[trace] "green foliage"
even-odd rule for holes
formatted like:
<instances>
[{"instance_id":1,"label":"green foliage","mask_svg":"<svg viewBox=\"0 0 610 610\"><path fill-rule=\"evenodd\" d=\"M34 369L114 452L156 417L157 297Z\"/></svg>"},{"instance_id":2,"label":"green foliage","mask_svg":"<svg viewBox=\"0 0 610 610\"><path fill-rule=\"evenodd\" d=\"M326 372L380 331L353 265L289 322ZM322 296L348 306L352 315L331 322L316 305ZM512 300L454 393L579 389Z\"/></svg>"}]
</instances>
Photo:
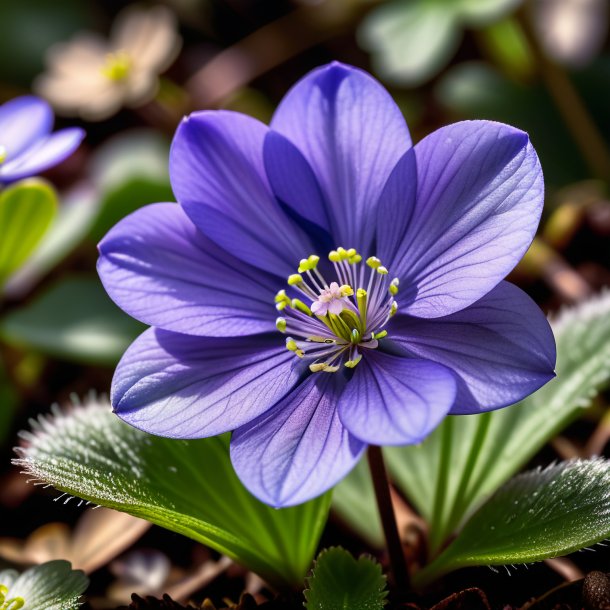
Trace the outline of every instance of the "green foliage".
<instances>
[{"instance_id":1,"label":"green foliage","mask_svg":"<svg viewBox=\"0 0 610 610\"><path fill-rule=\"evenodd\" d=\"M26 293L47 273L55 267L86 238L99 212L99 207L96 190L88 185L81 185L63 197L59 211L49 229L25 264L11 277L5 288L6 294L14 298L20 298Z\"/></svg>"},{"instance_id":2,"label":"green foliage","mask_svg":"<svg viewBox=\"0 0 610 610\"><path fill-rule=\"evenodd\" d=\"M33 433L22 433L28 445L19 451L21 458L15 461L32 477L51 484L65 493L142 518L206 544L251 569L272 584L279 586L297 586L301 584L313 557L328 514L330 499L329 494L297 507L276 510L256 500L243 486L235 474L230 461L227 436L188 441L151 436L123 423L111 411L109 403L92 401L63 415L57 411L53 417L34 422Z\"/></svg>"},{"instance_id":3,"label":"green foliage","mask_svg":"<svg viewBox=\"0 0 610 610\"><path fill-rule=\"evenodd\" d=\"M56 194L52 187L43 181L35 179L30 179L18 183L3 190L0 194L0 265L0 289L12 274L22 266L35 249L49 227L57 211L57 199Z\"/></svg>"},{"instance_id":4,"label":"green foliage","mask_svg":"<svg viewBox=\"0 0 610 610\"><path fill-rule=\"evenodd\" d=\"M520 0L396 0L373 9L364 20L359 31L360 45L371 52L375 71L388 80L399 85L415 86L423 83L441 69L450 59L460 43L463 26L480 27L500 18L518 4Z\"/></svg>"},{"instance_id":5,"label":"green foliage","mask_svg":"<svg viewBox=\"0 0 610 610\"><path fill-rule=\"evenodd\" d=\"M92 171L92 180L99 193L99 212L91 232L92 239L98 241L121 219L142 206L156 202L175 201L170 185L167 166L168 144L159 134L146 130L138 130L123 134L114 138L99 150L95 158Z\"/></svg>"},{"instance_id":6,"label":"green foliage","mask_svg":"<svg viewBox=\"0 0 610 610\"><path fill-rule=\"evenodd\" d=\"M97 278L86 276L75 276L60 280L29 304L12 312L0 321L0 338L8 343L21 346L58 357L89 363L114 365L130 343L145 327L122 312L109 298Z\"/></svg>"},{"instance_id":7,"label":"green foliage","mask_svg":"<svg viewBox=\"0 0 610 610\"><path fill-rule=\"evenodd\" d=\"M152 202L165 202L174 200L173 194L168 182L163 180L134 177L122 184L106 192L102 198L100 214L92 230L92 236L97 242L121 219L137 209Z\"/></svg>"},{"instance_id":8,"label":"green foliage","mask_svg":"<svg viewBox=\"0 0 610 610\"><path fill-rule=\"evenodd\" d=\"M576 460L554 465L544 470L537 469L517 476L500 488L468 521L458 536L444 552L416 576L416 585L425 585L444 573L464 566L483 565L497 565L532 562L569 553L599 542L610 536L610 462L602 459Z\"/></svg>"},{"instance_id":9,"label":"green foliage","mask_svg":"<svg viewBox=\"0 0 610 610\"><path fill-rule=\"evenodd\" d=\"M89 584L88 579L81 570L72 570L69 562L58 560L48 562L28 569L20 575L14 570L0 571L0 585L4 585L8 590L3 600L0 590L0 604L16 598L20 598L25 602L21 610L74 610L80 606L79 599Z\"/></svg>"},{"instance_id":10,"label":"green foliage","mask_svg":"<svg viewBox=\"0 0 610 610\"><path fill-rule=\"evenodd\" d=\"M372 558L363 556L357 560L347 551L337 546L321 552L316 560L311 576L307 579L308 587L305 591L306 602L305 607L309 610L381 610L384 606L387 595L386 580L381 570L381 566Z\"/></svg>"},{"instance_id":11,"label":"green foliage","mask_svg":"<svg viewBox=\"0 0 610 610\"><path fill-rule=\"evenodd\" d=\"M333 490L332 508L340 517L344 521L366 541L375 548L383 548L385 542L379 514L374 498L374 491L366 459L361 459L357 465Z\"/></svg>"},{"instance_id":12,"label":"green foliage","mask_svg":"<svg viewBox=\"0 0 610 610\"><path fill-rule=\"evenodd\" d=\"M491 66L482 62L465 62L452 67L440 80L435 90L435 94L440 104L456 118L496 120L510 124L528 132L542 163L546 182L560 186L589 177L589 173L577 150L561 116L548 92L542 84L524 85L507 78ZM599 93L604 89L597 87L594 97L602 97L607 107L608 98Z\"/></svg>"},{"instance_id":13,"label":"green foliage","mask_svg":"<svg viewBox=\"0 0 610 610\"><path fill-rule=\"evenodd\" d=\"M606 293L564 312L552 324L557 343L557 377L537 392L514 406L485 414L447 418L420 446L394 447L384 450L389 469L395 482L434 528L435 546L439 546L481 502L525 465L545 443L578 417L596 394L610 380L610 293ZM439 485L440 477L447 477L447 485ZM448 460L442 460L444 450L449 451Z\"/></svg>"}]
</instances>

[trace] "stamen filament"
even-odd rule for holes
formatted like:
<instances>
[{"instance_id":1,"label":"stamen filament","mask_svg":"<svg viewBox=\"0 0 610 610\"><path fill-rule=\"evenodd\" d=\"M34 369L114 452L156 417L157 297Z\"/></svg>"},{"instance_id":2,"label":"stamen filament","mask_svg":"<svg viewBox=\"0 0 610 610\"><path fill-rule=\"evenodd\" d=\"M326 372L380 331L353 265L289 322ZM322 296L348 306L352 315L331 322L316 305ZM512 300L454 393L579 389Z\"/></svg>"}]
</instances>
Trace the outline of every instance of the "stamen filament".
<instances>
[{"instance_id":1,"label":"stamen filament","mask_svg":"<svg viewBox=\"0 0 610 610\"><path fill-rule=\"evenodd\" d=\"M329 253L328 257L335 272L336 280L328 281L318 268L319 257L314 255L301 259L297 273L290 275L287 284L306 299L292 298L284 290L280 290L275 297L276 308L284 314L277 319L276 326L282 332L290 335L286 340L286 348L299 357L313 360L309 367L312 372L337 372L342 365L353 369L363 357L362 349L377 349L380 340L387 336L384 326L397 310L397 304L394 298L398 291L398 279L389 280L388 271L377 257L369 257L362 265L363 257L353 248L347 249L339 247ZM370 270L367 278L366 271L367 265Z\"/></svg>"}]
</instances>

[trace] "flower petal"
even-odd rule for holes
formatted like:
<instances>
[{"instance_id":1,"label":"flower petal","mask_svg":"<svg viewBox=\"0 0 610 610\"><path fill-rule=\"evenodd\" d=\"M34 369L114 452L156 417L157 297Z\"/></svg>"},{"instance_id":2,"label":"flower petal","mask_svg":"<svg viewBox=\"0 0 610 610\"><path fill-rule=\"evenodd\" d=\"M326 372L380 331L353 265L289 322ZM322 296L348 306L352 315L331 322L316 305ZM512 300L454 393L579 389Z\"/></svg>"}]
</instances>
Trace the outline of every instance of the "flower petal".
<instances>
[{"instance_id":1,"label":"flower petal","mask_svg":"<svg viewBox=\"0 0 610 610\"><path fill-rule=\"evenodd\" d=\"M150 433L173 438L198 438L211 436L226 432L242 425L260 415L284 396L298 380L299 375L293 354L287 350L275 334L235 338L215 338L188 336L152 328L143 333L127 350L119 363L112 382L111 401L118 416L135 427Z\"/></svg>"},{"instance_id":2,"label":"flower petal","mask_svg":"<svg viewBox=\"0 0 610 610\"><path fill-rule=\"evenodd\" d=\"M184 120L178 128L170 153L170 176L175 195L189 216L201 231L234 256L270 272L283 276L293 273L300 259L313 252L310 242L303 231L285 214L270 189L263 164L263 147L268 128L253 118L229 111L196 112Z\"/></svg>"},{"instance_id":3,"label":"flower petal","mask_svg":"<svg viewBox=\"0 0 610 610\"><path fill-rule=\"evenodd\" d=\"M378 200L387 179L397 162L411 145L409 132L401 112L385 89L375 80L363 71L335 62L312 72L296 84L288 93L279 106L272 120L271 128L288 138L302 153L316 176L329 212L335 246L362 248L366 253L374 236L374 222ZM285 202L297 211L307 206L306 191L301 192L299 187L303 173L296 175L292 198Z\"/></svg>"},{"instance_id":4,"label":"flower petal","mask_svg":"<svg viewBox=\"0 0 610 610\"><path fill-rule=\"evenodd\" d=\"M454 374L448 368L431 361L391 355L377 351L371 351L366 353L355 369L353 377L347 384L339 400L338 409L342 423L358 438L368 443L378 445L391 445L414 444L423 440L442 420L453 405L456 393L456 382Z\"/></svg>"},{"instance_id":5,"label":"flower petal","mask_svg":"<svg viewBox=\"0 0 610 610\"><path fill-rule=\"evenodd\" d=\"M249 335L275 330L274 296L282 281L233 257L199 232L178 204L160 203L141 208L120 221L104 238L99 245L98 272L109 295L126 312L145 323L168 330L194 335L219 336Z\"/></svg>"},{"instance_id":6,"label":"flower petal","mask_svg":"<svg viewBox=\"0 0 610 610\"><path fill-rule=\"evenodd\" d=\"M169 67L178 54L181 47L181 40L177 31L178 26L175 14L167 7L159 5L144 9L137 5L128 5L117 17L112 27L111 36L113 48L125 50L135 63L139 69L143 69L155 76Z\"/></svg>"},{"instance_id":7,"label":"flower petal","mask_svg":"<svg viewBox=\"0 0 610 610\"><path fill-rule=\"evenodd\" d=\"M278 507L295 505L311 499L330 489L354 467L367 446L347 431L340 422L336 408L337 379L331 374L315 374L310 376L275 406L255 420L239 428L234 432L231 443L231 458L236 472L249 491L263 502Z\"/></svg>"},{"instance_id":8,"label":"flower petal","mask_svg":"<svg viewBox=\"0 0 610 610\"><path fill-rule=\"evenodd\" d=\"M48 102L34 96L23 96L13 99L0 106L0 145L6 149L8 160L12 160L38 141L38 139L45 137L50 133L53 123L53 114Z\"/></svg>"},{"instance_id":9,"label":"flower petal","mask_svg":"<svg viewBox=\"0 0 610 610\"><path fill-rule=\"evenodd\" d=\"M276 132L270 130L266 137L264 145L264 160L268 179L277 198L286 205L300 217L322 229L329 235L332 231L332 221L329 207L325 200L317 179L305 157L288 139ZM337 245L331 242L328 249L333 249Z\"/></svg>"},{"instance_id":10,"label":"flower petal","mask_svg":"<svg viewBox=\"0 0 610 610\"><path fill-rule=\"evenodd\" d=\"M85 136L84 130L77 128L68 128L54 133L38 142L29 150L0 166L0 180L7 181L12 181L38 174L61 162L73 153L78 147Z\"/></svg>"},{"instance_id":11,"label":"flower petal","mask_svg":"<svg viewBox=\"0 0 610 610\"><path fill-rule=\"evenodd\" d=\"M419 143L400 162L390 178L383 194L377 231L378 256L401 280L401 311L415 316L430 318L447 315L474 303L500 282L522 257L534 237L542 209L544 194L542 171L536 154L524 132L503 124L486 121L466 121L437 130Z\"/></svg>"},{"instance_id":12,"label":"flower petal","mask_svg":"<svg viewBox=\"0 0 610 610\"><path fill-rule=\"evenodd\" d=\"M548 322L539 308L525 293L512 284L503 281L487 295L466 309L442 318L427 320L398 314L392 321L390 329L391 338L413 356L437 361L452 369L458 376L458 394L451 414L465 414L491 410L512 404L530 394L553 378L556 355L554 338Z\"/></svg>"}]
</instances>

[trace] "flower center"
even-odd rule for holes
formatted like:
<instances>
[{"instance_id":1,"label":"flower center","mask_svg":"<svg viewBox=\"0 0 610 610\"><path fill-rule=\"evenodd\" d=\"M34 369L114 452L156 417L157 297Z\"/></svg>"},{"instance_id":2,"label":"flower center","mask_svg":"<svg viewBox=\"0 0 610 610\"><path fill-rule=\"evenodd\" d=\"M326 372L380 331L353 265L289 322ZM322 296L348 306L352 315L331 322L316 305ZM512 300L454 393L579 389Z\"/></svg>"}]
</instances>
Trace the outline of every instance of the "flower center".
<instances>
[{"instance_id":1,"label":"flower center","mask_svg":"<svg viewBox=\"0 0 610 610\"><path fill-rule=\"evenodd\" d=\"M25 600L21 597L17 597L10 599L6 599L8 592L8 588L4 585L0 585L0 610L18 610L25 605Z\"/></svg>"},{"instance_id":2,"label":"flower center","mask_svg":"<svg viewBox=\"0 0 610 610\"><path fill-rule=\"evenodd\" d=\"M355 367L362 358L361 349L376 349L379 340L387 335L384 327L397 310L397 303L394 298L398 291L399 279L388 280L388 271L377 257L369 257L364 263L361 255L354 249L337 248L329 253L328 257L333 266L336 277L335 281L328 282L317 268L321 257L313 255L301 260L297 273L288 277L288 285L305 297L306 301L288 296L285 290L280 290L275 297L276 308L284 313L284 317L277 317L276 325L280 332L289 334L285 347L301 358L313 360L309 367L312 372L336 372L343 365L349 368Z\"/></svg>"},{"instance_id":3,"label":"flower center","mask_svg":"<svg viewBox=\"0 0 610 610\"><path fill-rule=\"evenodd\" d=\"M115 83L126 79L131 69L132 62L128 54L124 50L106 54L106 62L101 69L102 74Z\"/></svg>"},{"instance_id":4,"label":"flower center","mask_svg":"<svg viewBox=\"0 0 610 610\"><path fill-rule=\"evenodd\" d=\"M0 144L0 165L1 165L6 161L8 154L6 147Z\"/></svg>"}]
</instances>

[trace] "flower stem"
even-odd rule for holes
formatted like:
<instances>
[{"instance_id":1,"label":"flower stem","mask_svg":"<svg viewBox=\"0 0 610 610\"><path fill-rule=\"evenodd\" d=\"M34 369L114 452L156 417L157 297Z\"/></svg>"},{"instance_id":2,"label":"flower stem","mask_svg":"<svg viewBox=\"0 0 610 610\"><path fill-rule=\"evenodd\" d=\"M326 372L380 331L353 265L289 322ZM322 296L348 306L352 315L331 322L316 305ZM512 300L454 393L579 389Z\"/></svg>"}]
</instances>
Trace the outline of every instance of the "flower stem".
<instances>
[{"instance_id":1,"label":"flower stem","mask_svg":"<svg viewBox=\"0 0 610 610\"><path fill-rule=\"evenodd\" d=\"M379 512L381 519L395 584L400 591L407 591L410 587L410 581L403 550L399 535L395 516L391 500L389 482L381 448L377 446L369 446L367 456Z\"/></svg>"}]
</instances>

